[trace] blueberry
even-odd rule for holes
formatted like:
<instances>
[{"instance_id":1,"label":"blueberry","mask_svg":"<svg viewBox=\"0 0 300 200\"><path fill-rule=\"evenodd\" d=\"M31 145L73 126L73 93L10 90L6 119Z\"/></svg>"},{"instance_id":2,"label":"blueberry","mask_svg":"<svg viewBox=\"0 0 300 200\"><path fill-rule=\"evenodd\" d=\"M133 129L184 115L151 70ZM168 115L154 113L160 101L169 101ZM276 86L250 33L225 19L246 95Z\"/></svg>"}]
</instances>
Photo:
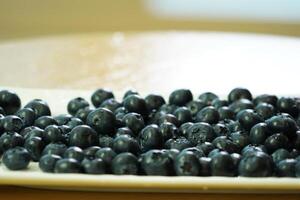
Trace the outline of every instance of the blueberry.
<instances>
[{"instance_id":1,"label":"blueberry","mask_svg":"<svg viewBox=\"0 0 300 200\"><path fill-rule=\"evenodd\" d=\"M158 112L160 112L164 114L173 114L175 111L179 106L171 104L165 104L163 105L159 108Z\"/></svg>"},{"instance_id":2,"label":"blueberry","mask_svg":"<svg viewBox=\"0 0 300 200\"><path fill-rule=\"evenodd\" d=\"M1 135L0 140L0 153L5 151L11 148L13 148L17 146L23 146L24 142L24 138L19 134L15 132L5 132L5 133Z\"/></svg>"},{"instance_id":3,"label":"blueberry","mask_svg":"<svg viewBox=\"0 0 300 200\"><path fill-rule=\"evenodd\" d=\"M137 175L138 173L138 161L136 157L132 154L127 152L128 153L123 153L119 154L113 159L112 164L112 170L113 174L122 175Z\"/></svg>"},{"instance_id":4,"label":"blueberry","mask_svg":"<svg viewBox=\"0 0 300 200\"><path fill-rule=\"evenodd\" d=\"M122 104L113 98L112 98L105 100L100 106L101 108L105 108L113 112L115 112L116 109L122 106Z\"/></svg>"},{"instance_id":5,"label":"blueberry","mask_svg":"<svg viewBox=\"0 0 300 200\"><path fill-rule=\"evenodd\" d=\"M69 147L64 153L64 156L62 157L67 158L72 158L78 161L79 162L81 162L84 158L84 154L82 149L78 147L74 146L71 146L73 147Z\"/></svg>"},{"instance_id":6,"label":"blueberry","mask_svg":"<svg viewBox=\"0 0 300 200\"><path fill-rule=\"evenodd\" d=\"M173 166L173 162L166 152L159 150L150 150L144 154L143 155L141 159L141 166L146 175L166 176L173 175L174 173Z\"/></svg>"},{"instance_id":7,"label":"blueberry","mask_svg":"<svg viewBox=\"0 0 300 200\"><path fill-rule=\"evenodd\" d=\"M272 134L268 127L266 123L258 123L252 127L250 131L249 138L251 143L256 145L263 144L264 144L266 138Z\"/></svg>"},{"instance_id":8,"label":"blueberry","mask_svg":"<svg viewBox=\"0 0 300 200\"><path fill-rule=\"evenodd\" d=\"M30 108L35 112L36 118L38 118L42 116L50 116L51 114L51 112L48 103L40 99L35 99L31 101L27 104L26 104L24 108Z\"/></svg>"},{"instance_id":9,"label":"blueberry","mask_svg":"<svg viewBox=\"0 0 300 200\"><path fill-rule=\"evenodd\" d=\"M175 160L178 155L179 155L180 151L176 149L162 149L161 151L165 153L173 160Z\"/></svg>"},{"instance_id":10,"label":"blueberry","mask_svg":"<svg viewBox=\"0 0 300 200\"><path fill-rule=\"evenodd\" d=\"M164 145L166 149L176 149L180 151L186 148L191 147L193 146L191 142L184 137L180 137L175 139L170 139L165 142L165 145Z\"/></svg>"},{"instance_id":11,"label":"blueberry","mask_svg":"<svg viewBox=\"0 0 300 200\"><path fill-rule=\"evenodd\" d=\"M59 160L58 160L55 165L54 172L57 173L81 173L82 171L81 165L80 164L77 160L70 158L64 158Z\"/></svg>"},{"instance_id":12,"label":"blueberry","mask_svg":"<svg viewBox=\"0 0 300 200\"><path fill-rule=\"evenodd\" d=\"M116 132L115 137L117 137L121 135L128 135L132 137L134 137L134 135L132 131L127 127L121 127L123 128L118 128Z\"/></svg>"},{"instance_id":13,"label":"blueberry","mask_svg":"<svg viewBox=\"0 0 300 200\"><path fill-rule=\"evenodd\" d=\"M215 147L212 143L208 142L203 142L205 143L198 144L196 147L200 149L200 151L201 149L203 153L207 156L211 151L215 149Z\"/></svg>"},{"instance_id":14,"label":"blueberry","mask_svg":"<svg viewBox=\"0 0 300 200\"><path fill-rule=\"evenodd\" d=\"M104 89L100 88L102 89L98 89L92 94L91 99L92 103L96 108L100 106L102 103L103 102L107 99L114 98L114 96L112 92L110 90Z\"/></svg>"},{"instance_id":15,"label":"blueberry","mask_svg":"<svg viewBox=\"0 0 300 200\"><path fill-rule=\"evenodd\" d=\"M166 140L176 137L178 134L178 130L174 124L167 122L162 123L159 127L160 131L160 132L162 135L164 141L168 141Z\"/></svg>"},{"instance_id":16,"label":"blueberry","mask_svg":"<svg viewBox=\"0 0 300 200\"><path fill-rule=\"evenodd\" d=\"M41 139L43 138L37 137L31 137L26 140L24 146L29 153L33 161L38 161L40 158L42 154L43 150L45 147L45 142Z\"/></svg>"},{"instance_id":17,"label":"blueberry","mask_svg":"<svg viewBox=\"0 0 300 200\"><path fill-rule=\"evenodd\" d=\"M22 147L14 147L14 148L7 150L3 155L2 161L3 163L8 169L13 170L20 170L25 169L28 167L30 160L30 155L26 149Z\"/></svg>"},{"instance_id":18,"label":"blueberry","mask_svg":"<svg viewBox=\"0 0 300 200\"><path fill-rule=\"evenodd\" d=\"M16 116L17 116L22 119L23 123L23 127L25 127L32 126L36 118L35 112L30 108L22 108L24 109L20 109L17 113L16 111Z\"/></svg>"},{"instance_id":19,"label":"blueberry","mask_svg":"<svg viewBox=\"0 0 300 200\"><path fill-rule=\"evenodd\" d=\"M113 146L113 140L115 139L107 135L100 135L99 138L99 146L102 147L108 147L112 148Z\"/></svg>"},{"instance_id":20,"label":"blueberry","mask_svg":"<svg viewBox=\"0 0 300 200\"><path fill-rule=\"evenodd\" d=\"M51 125L58 125L57 121L52 117L50 116L40 116L42 117L37 118L34 123L34 126L36 126L42 129L44 129L48 126Z\"/></svg>"},{"instance_id":21,"label":"blueberry","mask_svg":"<svg viewBox=\"0 0 300 200\"><path fill-rule=\"evenodd\" d=\"M295 158L300 155L300 154L299 150L295 149L292 149L290 152L290 156L291 158Z\"/></svg>"},{"instance_id":22,"label":"blueberry","mask_svg":"<svg viewBox=\"0 0 300 200\"><path fill-rule=\"evenodd\" d=\"M166 103L163 97L159 95L153 94L151 94L145 97L145 99L146 105L149 111L156 109L154 110L156 110L160 108L160 107Z\"/></svg>"},{"instance_id":23,"label":"blueberry","mask_svg":"<svg viewBox=\"0 0 300 200\"><path fill-rule=\"evenodd\" d=\"M227 120L226 119L225 125L229 130L231 132L243 131L244 129L240 123L239 121Z\"/></svg>"},{"instance_id":24,"label":"blueberry","mask_svg":"<svg viewBox=\"0 0 300 200\"><path fill-rule=\"evenodd\" d=\"M174 115L170 114L165 114L161 116L158 121L158 124L161 124L167 122L174 124L176 127L180 126L180 124L178 120Z\"/></svg>"},{"instance_id":25,"label":"blueberry","mask_svg":"<svg viewBox=\"0 0 300 200\"><path fill-rule=\"evenodd\" d=\"M299 160L298 160L295 166L295 171L296 177L300 177L300 164Z\"/></svg>"},{"instance_id":26,"label":"blueberry","mask_svg":"<svg viewBox=\"0 0 300 200\"><path fill-rule=\"evenodd\" d=\"M238 167L239 174L240 176L253 177L267 177L272 175L273 164L271 159L270 156L262 152L255 152L257 153L250 154L242 158L239 164L239 169Z\"/></svg>"},{"instance_id":27,"label":"blueberry","mask_svg":"<svg viewBox=\"0 0 300 200\"><path fill-rule=\"evenodd\" d=\"M281 149L278 149L271 154L273 155L271 155L274 162L277 163L281 161L286 159L291 158L291 156L289 152L290 151L285 150L287 149L279 148Z\"/></svg>"},{"instance_id":28,"label":"blueberry","mask_svg":"<svg viewBox=\"0 0 300 200\"><path fill-rule=\"evenodd\" d=\"M117 153L110 148L108 147L104 148L102 148L97 151L95 155L95 157L103 160L106 164L106 165L110 166L112 161L117 154L115 154Z\"/></svg>"},{"instance_id":29,"label":"blueberry","mask_svg":"<svg viewBox=\"0 0 300 200\"><path fill-rule=\"evenodd\" d=\"M216 123L218 124L213 125L214 132L215 132L217 136L226 136L230 134L230 130L229 129L225 124L221 123Z\"/></svg>"},{"instance_id":30,"label":"blueberry","mask_svg":"<svg viewBox=\"0 0 300 200\"><path fill-rule=\"evenodd\" d=\"M231 140L238 148L240 150L242 149L250 143L250 140L248 134L244 132L233 132L235 133L231 133L229 137Z\"/></svg>"},{"instance_id":31,"label":"blueberry","mask_svg":"<svg viewBox=\"0 0 300 200\"><path fill-rule=\"evenodd\" d=\"M296 122L291 118L290 117L283 114L279 115L276 115L265 121L270 129L273 133L279 132L283 133L287 136L291 138L295 137L296 136L297 126Z\"/></svg>"},{"instance_id":32,"label":"blueberry","mask_svg":"<svg viewBox=\"0 0 300 200\"><path fill-rule=\"evenodd\" d=\"M141 132L139 136L139 141L141 148L143 151L147 151L151 149L159 149L163 147L164 138L158 126L153 124L154 125L149 125L144 128Z\"/></svg>"},{"instance_id":33,"label":"blueberry","mask_svg":"<svg viewBox=\"0 0 300 200\"><path fill-rule=\"evenodd\" d=\"M36 137L36 136L41 138L44 139L44 130L41 129L37 127L33 126L32 127L30 130L22 132L24 139L27 140L27 139L32 137Z\"/></svg>"},{"instance_id":34,"label":"blueberry","mask_svg":"<svg viewBox=\"0 0 300 200\"><path fill-rule=\"evenodd\" d=\"M101 159L95 159L93 160L88 160L82 164L83 166L83 171L88 174L105 174L106 172L106 167L104 161Z\"/></svg>"},{"instance_id":35,"label":"blueberry","mask_svg":"<svg viewBox=\"0 0 300 200\"><path fill-rule=\"evenodd\" d=\"M244 147L241 152L242 156L245 157L251 154L256 154L258 152L264 152L262 148L261 148L257 146L249 145L245 147Z\"/></svg>"},{"instance_id":36,"label":"blueberry","mask_svg":"<svg viewBox=\"0 0 300 200\"><path fill-rule=\"evenodd\" d=\"M207 156L209 158L211 158L221 152L221 150L216 148L217 149L213 149L212 152L211 150Z\"/></svg>"},{"instance_id":37,"label":"blueberry","mask_svg":"<svg viewBox=\"0 0 300 200\"><path fill-rule=\"evenodd\" d=\"M233 160L235 168L237 169L240 161L242 158L242 156L238 153L232 153L231 156Z\"/></svg>"},{"instance_id":38,"label":"blueberry","mask_svg":"<svg viewBox=\"0 0 300 200\"><path fill-rule=\"evenodd\" d=\"M200 176L211 176L211 166L210 168L211 162L211 158L205 157L203 157L199 159L200 169L201 169L200 174Z\"/></svg>"},{"instance_id":39,"label":"blueberry","mask_svg":"<svg viewBox=\"0 0 300 200\"><path fill-rule=\"evenodd\" d=\"M253 103L250 100L246 99L242 99L238 100L232 103L228 106L229 108L230 109L236 114L241 111L247 109L253 109L254 107Z\"/></svg>"},{"instance_id":40,"label":"blueberry","mask_svg":"<svg viewBox=\"0 0 300 200\"><path fill-rule=\"evenodd\" d=\"M205 107L208 106L202 101L197 99L192 101L191 101L186 104L186 106L191 112L192 116L194 116L201 110Z\"/></svg>"},{"instance_id":41,"label":"blueberry","mask_svg":"<svg viewBox=\"0 0 300 200\"><path fill-rule=\"evenodd\" d=\"M280 112L285 113L287 113L294 117L297 117L299 112L297 108L295 99L294 98L284 97L280 97L282 98L278 99L277 104L277 108Z\"/></svg>"},{"instance_id":42,"label":"blueberry","mask_svg":"<svg viewBox=\"0 0 300 200\"><path fill-rule=\"evenodd\" d=\"M221 120L229 119L233 119L235 118L235 114L229 107L225 106L218 108L219 118Z\"/></svg>"},{"instance_id":43,"label":"blueberry","mask_svg":"<svg viewBox=\"0 0 300 200\"><path fill-rule=\"evenodd\" d=\"M67 107L68 113L72 115L75 115L78 110L89 106L89 104L85 99L81 97L76 97L78 98L75 98L69 101Z\"/></svg>"},{"instance_id":44,"label":"blueberry","mask_svg":"<svg viewBox=\"0 0 300 200\"><path fill-rule=\"evenodd\" d=\"M278 149L283 148L287 148L289 142L288 138L284 135L280 133L278 133L270 136L265 140L265 144L264 144L269 153L272 153Z\"/></svg>"},{"instance_id":45,"label":"blueberry","mask_svg":"<svg viewBox=\"0 0 300 200\"><path fill-rule=\"evenodd\" d=\"M85 123L88 115L90 114L88 113L90 113L95 109L93 109L89 107L85 107L80 109L76 112L75 117L79 119Z\"/></svg>"},{"instance_id":46,"label":"blueberry","mask_svg":"<svg viewBox=\"0 0 300 200\"><path fill-rule=\"evenodd\" d=\"M178 131L181 136L187 137L188 132L189 128L194 124L191 122L187 122L183 124L179 127Z\"/></svg>"},{"instance_id":47,"label":"blueberry","mask_svg":"<svg viewBox=\"0 0 300 200\"><path fill-rule=\"evenodd\" d=\"M295 170L296 172L295 166L296 168L297 161L294 159L285 159L281 161L276 165L276 175L278 175L280 177L295 177L296 175Z\"/></svg>"},{"instance_id":48,"label":"blueberry","mask_svg":"<svg viewBox=\"0 0 300 200\"><path fill-rule=\"evenodd\" d=\"M182 151L176 158L174 164L176 175L181 176L196 176L200 174L201 167L198 157L191 151Z\"/></svg>"},{"instance_id":49,"label":"blueberry","mask_svg":"<svg viewBox=\"0 0 300 200\"><path fill-rule=\"evenodd\" d=\"M199 99L205 103L207 105L211 105L213 100L217 99L218 97L217 95L211 92L207 92L200 94L201 95L197 98Z\"/></svg>"},{"instance_id":50,"label":"blueberry","mask_svg":"<svg viewBox=\"0 0 300 200\"><path fill-rule=\"evenodd\" d=\"M83 150L85 151L83 151L85 158L86 158L90 160L92 160L96 158L96 155L97 151L101 149L101 147L97 146L92 146L90 147L89 147Z\"/></svg>"},{"instance_id":51,"label":"blueberry","mask_svg":"<svg viewBox=\"0 0 300 200\"><path fill-rule=\"evenodd\" d=\"M193 144L196 145L200 143L207 142L211 142L216 136L214 131L211 125L207 123L201 122L193 124L190 128L189 128L187 136L188 140Z\"/></svg>"},{"instance_id":52,"label":"blueberry","mask_svg":"<svg viewBox=\"0 0 300 200\"><path fill-rule=\"evenodd\" d=\"M74 117L72 117L67 123L66 125L72 130L74 128L81 125L84 125L83 121L78 118Z\"/></svg>"},{"instance_id":53,"label":"blueberry","mask_svg":"<svg viewBox=\"0 0 300 200\"><path fill-rule=\"evenodd\" d=\"M218 122L220 118L219 113L213 106L209 106L202 109L202 110L197 113L196 117L196 121L199 122L204 122L212 124L214 124Z\"/></svg>"},{"instance_id":54,"label":"blueberry","mask_svg":"<svg viewBox=\"0 0 300 200\"><path fill-rule=\"evenodd\" d=\"M212 176L235 176L235 171L236 171L232 157L226 152L222 151L218 153L211 158L211 170Z\"/></svg>"},{"instance_id":55,"label":"blueberry","mask_svg":"<svg viewBox=\"0 0 300 200\"><path fill-rule=\"evenodd\" d=\"M170 94L169 99L169 103L172 104L179 106L183 106L189 102L193 100L193 96L191 91L187 89L179 89L174 91Z\"/></svg>"},{"instance_id":56,"label":"blueberry","mask_svg":"<svg viewBox=\"0 0 300 200\"><path fill-rule=\"evenodd\" d=\"M4 110L7 115L10 115L14 114L20 109L21 105L21 101L18 95L15 93L11 91L5 90L1 90L0 93L0 105Z\"/></svg>"},{"instance_id":57,"label":"blueberry","mask_svg":"<svg viewBox=\"0 0 300 200\"><path fill-rule=\"evenodd\" d=\"M123 102L124 106L129 112L133 112L138 113L144 116L145 115L147 114L147 109L146 102L143 98L138 95L131 95L127 97L126 97Z\"/></svg>"},{"instance_id":58,"label":"blueberry","mask_svg":"<svg viewBox=\"0 0 300 200\"><path fill-rule=\"evenodd\" d=\"M42 155L46 155L53 154L60 156L63 156L64 152L67 150L67 146L65 144L59 143L51 143L47 145L42 152Z\"/></svg>"},{"instance_id":59,"label":"blueberry","mask_svg":"<svg viewBox=\"0 0 300 200\"><path fill-rule=\"evenodd\" d=\"M273 105L265 103L262 103L258 104L255 108L256 113L263 119L265 120L271 117L275 114L275 107L274 109Z\"/></svg>"},{"instance_id":60,"label":"blueberry","mask_svg":"<svg viewBox=\"0 0 300 200\"><path fill-rule=\"evenodd\" d=\"M137 135L144 127L145 126L144 121L141 115L136 113L129 113L124 116L122 121L125 126L131 129L134 134Z\"/></svg>"},{"instance_id":61,"label":"blueberry","mask_svg":"<svg viewBox=\"0 0 300 200\"><path fill-rule=\"evenodd\" d=\"M278 98L274 95L263 94L261 95L260 95L254 98L253 101L255 105L257 105L261 103L265 103L273 105L275 107L276 107Z\"/></svg>"},{"instance_id":62,"label":"blueberry","mask_svg":"<svg viewBox=\"0 0 300 200\"><path fill-rule=\"evenodd\" d=\"M65 142L65 137L64 133L65 134L60 126L54 125L50 125L46 127L44 131L44 138L47 143L54 142L52 143L61 142Z\"/></svg>"},{"instance_id":63,"label":"blueberry","mask_svg":"<svg viewBox=\"0 0 300 200\"><path fill-rule=\"evenodd\" d=\"M225 136L220 136L216 138L212 141L212 143L215 147L219 149L227 152L230 153L238 152L239 147Z\"/></svg>"},{"instance_id":64,"label":"blueberry","mask_svg":"<svg viewBox=\"0 0 300 200\"><path fill-rule=\"evenodd\" d=\"M219 109L219 108L228 106L228 101L226 100L222 100L218 98L215 98L211 103L211 105L217 109Z\"/></svg>"},{"instance_id":65,"label":"blueberry","mask_svg":"<svg viewBox=\"0 0 300 200\"><path fill-rule=\"evenodd\" d=\"M138 95L140 94L136 91L131 89L129 90L128 90L124 93L123 100L127 97L131 95Z\"/></svg>"},{"instance_id":66,"label":"blueberry","mask_svg":"<svg viewBox=\"0 0 300 200\"><path fill-rule=\"evenodd\" d=\"M196 156L199 160L200 158L205 156L204 152L200 149L196 147L191 147L184 149L180 152L183 153L187 151L191 151L190 152L194 153L195 157Z\"/></svg>"},{"instance_id":67,"label":"blueberry","mask_svg":"<svg viewBox=\"0 0 300 200\"><path fill-rule=\"evenodd\" d=\"M15 132L19 132L23 127L24 124L22 119L17 116L13 115L7 115L9 116L5 116L1 121L2 127L3 127L5 131Z\"/></svg>"},{"instance_id":68,"label":"blueberry","mask_svg":"<svg viewBox=\"0 0 300 200\"><path fill-rule=\"evenodd\" d=\"M97 138L97 134L93 129L88 126L84 125L81 125L76 127L70 132L69 141L69 145L72 146L77 146L81 148L85 148L99 144L98 143Z\"/></svg>"},{"instance_id":69,"label":"blueberry","mask_svg":"<svg viewBox=\"0 0 300 200\"><path fill-rule=\"evenodd\" d=\"M179 107L179 108L175 110L174 115L178 121L180 126L182 124L184 123L192 121L192 115L190 110L189 110L185 107Z\"/></svg>"},{"instance_id":70,"label":"blueberry","mask_svg":"<svg viewBox=\"0 0 300 200\"><path fill-rule=\"evenodd\" d=\"M229 102L233 102L238 100L241 99L245 99L252 100L252 95L249 90L248 90L245 88L236 88L232 90L231 90L228 96L228 100Z\"/></svg>"},{"instance_id":71,"label":"blueberry","mask_svg":"<svg viewBox=\"0 0 300 200\"><path fill-rule=\"evenodd\" d=\"M250 109L240 111L237 115L237 118L240 123L243 127L244 128L249 131L254 125L263 121L259 115L252 110Z\"/></svg>"},{"instance_id":72,"label":"blueberry","mask_svg":"<svg viewBox=\"0 0 300 200\"><path fill-rule=\"evenodd\" d=\"M60 156L52 154L47 154L49 155L45 155L40 158L39 163L39 168L44 172L49 172L53 173L54 171L55 165L58 160L63 159Z\"/></svg>"},{"instance_id":73,"label":"blueberry","mask_svg":"<svg viewBox=\"0 0 300 200\"><path fill-rule=\"evenodd\" d=\"M64 125L66 125L73 117L72 115L68 114L61 114L54 117L54 118L58 124L59 126Z\"/></svg>"},{"instance_id":74,"label":"blueberry","mask_svg":"<svg viewBox=\"0 0 300 200\"><path fill-rule=\"evenodd\" d=\"M117 137L113 140L113 149L116 153L129 152L135 154L137 154L139 151L139 146L137 140L127 135L121 135Z\"/></svg>"},{"instance_id":75,"label":"blueberry","mask_svg":"<svg viewBox=\"0 0 300 200\"><path fill-rule=\"evenodd\" d=\"M88 125L95 129L98 133L103 134L113 134L115 130L116 119L114 115L110 110L103 108L98 108L90 113L87 118L87 125Z\"/></svg>"},{"instance_id":76,"label":"blueberry","mask_svg":"<svg viewBox=\"0 0 300 200\"><path fill-rule=\"evenodd\" d=\"M293 142L294 144L294 148L298 150L300 150L300 131L297 131L296 136Z\"/></svg>"}]
</instances>

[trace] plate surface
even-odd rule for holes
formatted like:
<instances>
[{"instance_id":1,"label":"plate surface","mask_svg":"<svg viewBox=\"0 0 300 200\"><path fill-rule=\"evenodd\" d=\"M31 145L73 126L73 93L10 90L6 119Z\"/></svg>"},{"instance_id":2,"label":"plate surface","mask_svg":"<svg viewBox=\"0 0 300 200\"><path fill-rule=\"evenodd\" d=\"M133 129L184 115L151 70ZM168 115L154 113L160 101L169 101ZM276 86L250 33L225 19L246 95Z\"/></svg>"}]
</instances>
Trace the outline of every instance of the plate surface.
<instances>
[{"instance_id":1,"label":"plate surface","mask_svg":"<svg viewBox=\"0 0 300 200\"><path fill-rule=\"evenodd\" d=\"M236 193L300 193L300 179L294 178L250 178L238 177L234 178L224 177L171 177L137 176L94 175L72 174L54 174L44 173L39 170L36 163L31 163L28 169L23 171L9 171L0 163L0 185L10 185L32 187L55 189L72 190L103 191L130 191L143 192L147 191L158 192L213 192ZM92 91L68 90L50 90L32 89L10 88L18 93L22 100L23 105L33 98L41 98L47 101L52 109L53 115L66 113L66 106L69 99L79 96L85 97L88 100ZM117 93L117 97L121 95Z\"/></svg>"}]
</instances>

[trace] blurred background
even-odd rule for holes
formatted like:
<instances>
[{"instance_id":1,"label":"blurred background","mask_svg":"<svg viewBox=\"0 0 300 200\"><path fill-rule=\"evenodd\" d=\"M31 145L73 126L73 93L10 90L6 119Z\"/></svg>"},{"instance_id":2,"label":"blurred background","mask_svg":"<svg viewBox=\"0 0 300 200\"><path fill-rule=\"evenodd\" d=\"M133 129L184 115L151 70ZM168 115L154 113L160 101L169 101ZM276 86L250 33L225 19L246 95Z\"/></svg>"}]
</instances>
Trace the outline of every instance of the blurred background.
<instances>
[{"instance_id":1,"label":"blurred background","mask_svg":"<svg viewBox=\"0 0 300 200\"><path fill-rule=\"evenodd\" d=\"M0 0L0 38L7 38L65 33L105 31L132 31L167 30L197 30L254 32L263 33L280 34L298 36L300 35L300 2L296 0L206 0L202 1L196 0L119 0L115 1L107 0L86 0L88 1L77 0Z\"/></svg>"},{"instance_id":2,"label":"blurred background","mask_svg":"<svg viewBox=\"0 0 300 200\"><path fill-rule=\"evenodd\" d=\"M211 90L218 92L223 92L237 86L248 87L256 92L273 91L283 91L287 93L294 93L296 86L300 81L297 74L300 63L299 57L300 51L300 1L296 0L170 0L56 0L0 0L0 68L2 72L0 76L0 84L4 86L25 87L35 88L92 89L99 87L106 87L116 90L123 90L128 87L146 91L157 90L164 92L180 87L187 87L196 91ZM294 81L291 88L281 82L288 83ZM275 80L285 80L280 82Z\"/></svg>"}]
</instances>

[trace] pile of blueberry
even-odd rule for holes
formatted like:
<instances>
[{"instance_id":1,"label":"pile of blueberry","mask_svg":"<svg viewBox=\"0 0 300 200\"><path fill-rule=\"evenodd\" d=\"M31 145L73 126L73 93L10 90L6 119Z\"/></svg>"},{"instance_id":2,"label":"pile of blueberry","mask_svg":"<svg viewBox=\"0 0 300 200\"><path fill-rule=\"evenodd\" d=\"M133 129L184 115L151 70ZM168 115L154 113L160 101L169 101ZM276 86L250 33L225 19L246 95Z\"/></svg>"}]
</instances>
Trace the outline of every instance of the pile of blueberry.
<instances>
[{"instance_id":1,"label":"pile of blueberry","mask_svg":"<svg viewBox=\"0 0 300 200\"><path fill-rule=\"evenodd\" d=\"M70 100L67 106L68 114L53 116L47 103L39 99L34 99L21 108L21 101L16 93L6 90L0 91L0 153L4 165L11 170L21 170L27 168L30 161L38 162L41 170L45 172L60 173L117 174L175 176L228 176L265 177L275 176L282 177L300 177L300 99L263 94L253 98L251 93L246 88L235 88L229 94L227 99L221 99L216 95L210 92L203 93L198 98L194 98L190 90L180 89L171 92L167 103L161 95L150 94L144 98L134 91L130 90L126 92L121 102L117 101L111 91L103 89L96 90L91 97L92 107L87 100L80 97Z\"/></svg>"}]
</instances>

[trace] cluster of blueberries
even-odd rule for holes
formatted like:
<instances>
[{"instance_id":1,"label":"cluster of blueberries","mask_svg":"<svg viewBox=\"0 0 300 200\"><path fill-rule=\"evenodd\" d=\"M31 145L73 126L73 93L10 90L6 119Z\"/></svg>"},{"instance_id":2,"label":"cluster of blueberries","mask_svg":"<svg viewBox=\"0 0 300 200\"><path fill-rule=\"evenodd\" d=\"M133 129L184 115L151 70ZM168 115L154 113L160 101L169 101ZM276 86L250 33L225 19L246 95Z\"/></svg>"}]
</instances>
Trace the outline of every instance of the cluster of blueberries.
<instances>
[{"instance_id":1,"label":"cluster of blueberries","mask_svg":"<svg viewBox=\"0 0 300 200\"><path fill-rule=\"evenodd\" d=\"M91 95L91 101L94 107L91 107L88 101L80 97L70 100L67 106L68 114L53 116L47 103L39 99L34 99L21 108L21 101L16 93L6 90L0 91L0 155L2 155L2 162L9 170L21 170L27 168L30 161L39 162L40 169L45 172L56 173L73 173L131 175L190 176L226 176L265 177L273 176L286 177L300 177L300 100L296 98L280 97L264 94L253 98L251 93L246 88L234 88L228 95L227 100L221 99L213 93L207 92L194 99L190 89L179 89L172 92L167 103L161 95L150 94L144 98L134 91L130 90L125 93L122 102L117 101L111 91L104 89L98 89Z\"/></svg>"}]
</instances>

